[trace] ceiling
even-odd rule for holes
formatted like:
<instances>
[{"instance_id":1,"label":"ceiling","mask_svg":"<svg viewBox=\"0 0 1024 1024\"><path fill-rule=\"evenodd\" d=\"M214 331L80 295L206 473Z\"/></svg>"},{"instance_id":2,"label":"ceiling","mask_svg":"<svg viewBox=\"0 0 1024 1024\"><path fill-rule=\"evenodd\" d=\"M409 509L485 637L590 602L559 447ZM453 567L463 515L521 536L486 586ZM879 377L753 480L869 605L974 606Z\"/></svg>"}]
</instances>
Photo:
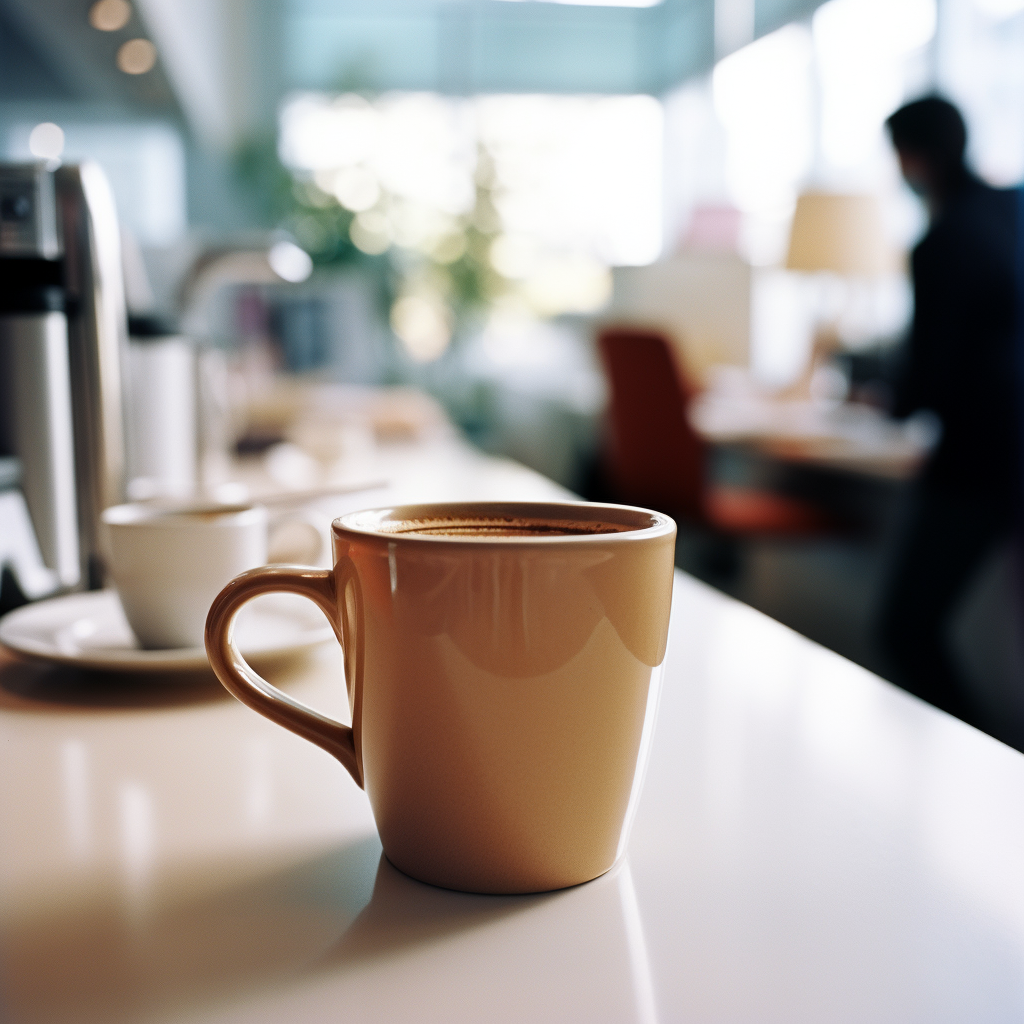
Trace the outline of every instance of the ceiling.
<instances>
[{"instance_id":1,"label":"ceiling","mask_svg":"<svg viewBox=\"0 0 1024 1024\"><path fill-rule=\"evenodd\" d=\"M132 21L118 33L97 32L86 20L91 0L0 0L0 103L76 103L107 110L111 116L184 118L199 140L221 150L255 128L271 128L281 96L296 89L423 89L455 94L490 92L660 93L711 68L715 58L715 0L666 0L655 7L635 8L489 0L136 0ZM122 41L141 34L156 41L161 60L148 75L128 76L115 69L114 56ZM809 14L822 0L755 0L754 37ZM718 0L718 4L749 4L752 0Z\"/></svg>"},{"instance_id":2,"label":"ceiling","mask_svg":"<svg viewBox=\"0 0 1024 1024\"><path fill-rule=\"evenodd\" d=\"M118 47L128 39L148 34L136 13L121 32L99 32L88 25L89 0L0 0L0 103L71 103L106 109L114 116L180 117L181 108L159 61L154 69L145 75L126 75L117 68L115 60Z\"/></svg>"},{"instance_id":3,"label":"ceiling","mask_svg":"<svg viewBox=\"0 0 1024 1024\"><path fill-rule=\"evenodd\" d=\"M715 58L715 0L666 0L657 6L637 8L530 2L511 3L492 0L285 0L282 26L284 77L290 87L320 89L350 85L369 89L402 88L458 93L543 91L547 92L658 93L710 68ZM756 0L754 38L810 12L821 0ZM741 6L745 0L718 0Z\"/></svg>"}]
</instances>

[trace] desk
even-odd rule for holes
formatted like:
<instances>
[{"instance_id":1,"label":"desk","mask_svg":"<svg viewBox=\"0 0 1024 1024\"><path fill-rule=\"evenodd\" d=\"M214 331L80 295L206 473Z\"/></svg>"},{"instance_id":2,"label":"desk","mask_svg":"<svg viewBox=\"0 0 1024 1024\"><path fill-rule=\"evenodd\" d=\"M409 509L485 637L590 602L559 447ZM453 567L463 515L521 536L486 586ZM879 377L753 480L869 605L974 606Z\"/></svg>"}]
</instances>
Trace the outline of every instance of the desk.
<instances>
[{"instance_id":1,"label":"desk","mask_svg":"<svg viewBox=\"0 0 1024 1024\"><path fill-rule=\"evenodd\" d=\"M904 481L914 476L929 449L931 440L918 424L897 423L876 410L862 405L780 400L751 394L736 396L708 393L695 402L690 417L695 428L709 443L747 445L772 458L809 466Z\"/></svg>"},{"instance_id":2,"label":"desk","mask_svg":"<svg viewBox=\"0 0 1024 1024\"><path fill-rule=\"evenodd\" d=\"M1001 1022L1024 1019L1024 757L743 606L678 573L663 696L647 780L626 859L600 880L571 890L530 897L483 897L446 892L408 880L383 861L366 797L325 753L235 703L209 678L89 677L4 656L0 664L0 997L4 1022L164 1021L227 1024L345 1019L355 1021L822 1022ZM329 644L271 677L286 692L341 718L346 715L339 650ZM533 474L480 460L464 488L511 497L548 497L557 489Z\"/></svg>"}]
</instances>

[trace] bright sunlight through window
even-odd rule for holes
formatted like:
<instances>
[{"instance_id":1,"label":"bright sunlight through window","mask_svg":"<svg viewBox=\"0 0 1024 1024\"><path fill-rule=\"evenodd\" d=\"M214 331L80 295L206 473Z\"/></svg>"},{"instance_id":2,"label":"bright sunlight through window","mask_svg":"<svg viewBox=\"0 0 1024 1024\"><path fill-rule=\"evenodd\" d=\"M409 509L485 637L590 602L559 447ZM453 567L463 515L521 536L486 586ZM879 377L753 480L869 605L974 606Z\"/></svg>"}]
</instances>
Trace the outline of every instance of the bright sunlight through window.
<instances>
[{"instance_id":1,"label":"bright sunlight through window","mask_svg":"<svg viewBox=\"0 0 1024 1024\"><path fill-rule=\"evenodd\" d=\"M350 232L354 244L367 253L381 253L393 246L429 254L435 260L448 263L462 256L460 223L484 216L476 205L477 184L486 178L493 201L489 223L476 225L495 236L488 253L492 267L505 278L518 283L529 304L540 314L594 311L608 299L611 265L650 263L661 254L662 109L659 101L647 96L606 97L527 95L451 99L428 93L391 93L370 101L358 95L301 94L288 101L281 112L280 154L287 166L310 173L317 187L357 215ZM411 348L434 351L444 327L424 298L393 311L399 335L418 338Z\"/></svg>"}]
</instances>

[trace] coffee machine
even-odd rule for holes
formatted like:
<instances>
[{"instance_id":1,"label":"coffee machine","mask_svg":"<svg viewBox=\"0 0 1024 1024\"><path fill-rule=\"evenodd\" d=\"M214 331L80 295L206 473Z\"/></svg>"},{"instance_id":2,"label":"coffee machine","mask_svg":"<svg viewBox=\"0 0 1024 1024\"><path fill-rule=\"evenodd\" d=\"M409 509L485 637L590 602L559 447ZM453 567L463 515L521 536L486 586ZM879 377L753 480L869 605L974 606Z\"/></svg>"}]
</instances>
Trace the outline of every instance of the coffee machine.
<instances>
[{"instance_id":1,"label":"coffee machine","mask_svg":"<svg viewBox=\"0 0 1024 1024\"><path fill-rule=\"evenodd\" d=\"M99 535L99 516L103 509L124 500L124 433L121 377L127 330L118 223L112 191L100 166L90 162L53 168L42 163L0 164L0 456L13 456L20 463L20 484L43 562L52 575L54 590L102 587L104 574Z\"/></svg>"}]
</instances>

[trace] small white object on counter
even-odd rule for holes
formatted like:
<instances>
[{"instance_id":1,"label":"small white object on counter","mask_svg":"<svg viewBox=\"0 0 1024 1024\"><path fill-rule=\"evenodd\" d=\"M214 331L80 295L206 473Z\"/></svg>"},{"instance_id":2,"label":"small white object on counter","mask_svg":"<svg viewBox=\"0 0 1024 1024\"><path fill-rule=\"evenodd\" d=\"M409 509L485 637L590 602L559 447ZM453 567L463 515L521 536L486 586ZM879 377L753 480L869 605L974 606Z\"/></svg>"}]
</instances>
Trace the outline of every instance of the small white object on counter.
<instances>
[{"instance_id":1,"label":"small white object on counter","mask_svg":"<svg viewBox=\"0 0 1024 1024\"><path fill-rule=\"evenodd\" d=\"M262 506L247 504L234 506L211 503L167 507L139 503L114 506L102 512L108 568L133 631L143 648L155 649L202 647L207 612L217 594L234 576L267 562L268 511Z\"/></svg>"}]
</instances>

